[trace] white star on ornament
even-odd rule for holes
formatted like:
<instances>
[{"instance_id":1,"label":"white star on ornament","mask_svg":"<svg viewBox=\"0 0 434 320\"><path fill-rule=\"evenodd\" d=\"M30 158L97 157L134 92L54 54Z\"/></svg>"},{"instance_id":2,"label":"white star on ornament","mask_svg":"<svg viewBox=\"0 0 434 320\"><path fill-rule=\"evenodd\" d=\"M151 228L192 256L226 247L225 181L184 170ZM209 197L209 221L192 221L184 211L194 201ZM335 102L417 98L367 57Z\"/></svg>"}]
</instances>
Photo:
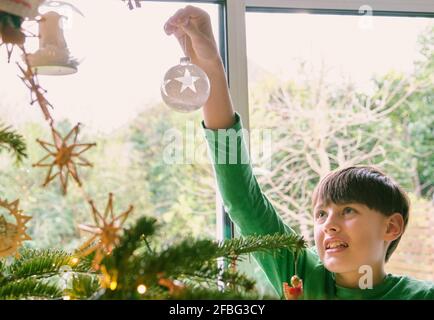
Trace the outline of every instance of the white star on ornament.
<instances>
[{"instance_id":1,"label":"white star on ornament","mask_svg":"<svg viewBox=\"0 0 434 320\"><path fill-rule=\"evenodd\" d=\"M182 83L181 93L188 88L189 88L195 93L196 93L196 89L194 83L201 77L196 77L191 75L188 69L185 69L184 76L182 77L175 78L177 81Z\"/></svg>"}]
</instances>

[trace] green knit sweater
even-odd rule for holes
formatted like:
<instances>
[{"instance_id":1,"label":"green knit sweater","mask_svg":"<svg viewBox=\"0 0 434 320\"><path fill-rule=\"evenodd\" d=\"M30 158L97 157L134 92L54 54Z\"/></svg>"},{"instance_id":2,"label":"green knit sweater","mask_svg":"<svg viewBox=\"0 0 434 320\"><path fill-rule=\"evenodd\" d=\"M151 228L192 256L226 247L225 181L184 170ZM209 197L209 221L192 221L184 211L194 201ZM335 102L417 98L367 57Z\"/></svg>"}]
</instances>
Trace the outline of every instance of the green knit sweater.
<instances>
[{"instance_id":1,"label":"green knit sweater","mask_svg":"<svg viewBox=\"0 0 434 320\"><path fill-rule=\"evenodd\" d=\"M206 128L202 122L213 163L218 186L225 208L233 222L237 225L242 236L281 233L294 233L292 229L283 222L270 202L261 190L253 173L241 129L242 125L240 117L237 113L235 124L230 129L211 130ZM404 276L387 275L383 282L370 289L347 288L336 286L334 274L328 271L321 262L314 247L301 251L297 260L297 274L303 279L304 299L434 299L434 284L430 282L417 280ZM294 255L288 250L280 250L280 252L271 254L262 253L254 254L255 259L263 270L278 295L283 298L282 282L289 282L295 270Z\"/></svg>"}]
</instances>

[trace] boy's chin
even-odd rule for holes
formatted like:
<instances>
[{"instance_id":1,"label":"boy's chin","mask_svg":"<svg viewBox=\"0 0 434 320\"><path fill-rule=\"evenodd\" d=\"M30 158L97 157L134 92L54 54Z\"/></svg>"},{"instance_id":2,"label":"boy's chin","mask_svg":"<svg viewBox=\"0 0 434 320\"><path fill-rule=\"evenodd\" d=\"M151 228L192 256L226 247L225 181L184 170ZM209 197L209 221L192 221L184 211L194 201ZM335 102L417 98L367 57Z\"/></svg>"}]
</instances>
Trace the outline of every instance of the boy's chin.
<instances>
[{"instance_id":1,"label":"boy's chin","mask_svg":"<svg viewBox=\"0 0 434 320\"><path fill-rule=\"evenodd\" d=\"M344 273L349 272L356 269L352 264L344 261L339 261L336 259L325 259L323 262L325 268L329 271L333 273Z\"/></svg>"}]
</instances>

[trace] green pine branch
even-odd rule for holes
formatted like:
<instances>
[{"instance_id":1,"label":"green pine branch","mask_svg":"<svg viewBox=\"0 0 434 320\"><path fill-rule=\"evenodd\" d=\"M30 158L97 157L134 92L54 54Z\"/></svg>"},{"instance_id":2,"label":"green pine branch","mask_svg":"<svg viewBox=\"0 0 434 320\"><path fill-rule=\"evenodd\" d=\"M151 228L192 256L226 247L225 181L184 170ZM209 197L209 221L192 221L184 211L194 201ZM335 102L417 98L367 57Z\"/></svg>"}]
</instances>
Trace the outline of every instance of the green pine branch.
<instances>
[{"instance_id":1,"label":"green pine branch","mask_svg":"<svg viewBox=\"0 0 434 320\"><path fill-rule=\"evenodd\" d=\"M46 278L61 274L65 270L71 270L71 272L89 272L90 268L90 262L86 259L81 259L76 262L73 255L60 250L49 249L43 250L24 249L20 251L20 257L16 259L9 267L2 266L6 269L1 272L10 275L3 280L6 281L12 281L20 279L25 279L29 277L42 278Z\"/></svg>"},{"instance_id":2,"label":"green pine branch","mask_svg":"<svg viewBox=\"0 0 434 320\"><path fill-rule=\"evenodd\" d=\"M253 235L248 237L217 242L212 240L199 240L187 238L178 243L162 249L156 252L148 241L155 235L156 225L155 218L140 218L137 224L125 232L118 247L106 258L102 262L110 274L117 274L117 286L115 290L107 290L102 299L150 299L157 296L163 299L170 289L160 286L159 279L164 278L173 281L179 281L186 286L185 292L191 292L188 290L199 290L199 296L204 295L207 290L210 294L217 291L219 296L242 295L253 292L255 283L235 270L229 269L222 270L217 265L217 259L223 258L235 262L252 253L278 253L281 248L296 252L307 246L305 241L300 236L293 234L279 234L259 236ZM142 296L136 292L139 284L145 284L148 289L146 295ZM191 297L194 293L188 293Z\"/></svg>"},{"instance_id":3,"label":"green pine branch","mask_svg":"<svg viewBox=\"0 0 434 320\"><path fill-rule=\"evenodd\" d=\"M22 23L24 20L22 17L5 12L1 11L0 14L0 26L3 26L8 25L17 29L21 28Z\"/></svg>"},{"instance_id":4,"label":"green pine branch","mask_svg":"<svg viewBox=\"0 0 434 320\"><path fill-rule=\"evenodd\" d=\"M32 298L43 299L54 299L62 297L62 292L58 286L51 284L47 282L43 282L32 278L26 279L21 279L9 282L5 284L0 285L0 299L4 300L7 299L28 299Z\"/></svg>"},{"instance_id":5,"label":"green pine branch","mask_svg":"<svg viewBox=\"0 0 434 320\"><path fill-rule=\"evenodd\" d=\"M112 289L101 289L100 275L91 271L91 258L76 260L74 255L60 250L40 250L22 249L19 257L9 264L0 261L0 298L8 299L12 298L55 299L67 296L72 299L254 299L259 297L255 290L255 282L233 268L235 262L252 253L273 253L283 249L295 252L305 247L304 238L291 234L280 234L260 236L253 235L248 237L220 242L209 240L184 239L177 244L157 250L150 247L158 226L155 219L145 217L138 220L132 228L125 230L118 247L102 261L108 275L113 276L110 281L116 281L116 286ZM228 269L218 265L217 260L223 257L232 263ZM146 292L141 294L138 290L139 285L146 285Z\"/></svg>"},{"instance_id":6,"label":"green pine branch","mask_svg":"<svg viewBox=\"0 0 434 320\"><path fill-rule=\"evenodd\" d=\"M254 235L242 238L238 238L227 240L221 243L218 255L230 258L234 258L240 255L243 255L255 252L260 252L269 253L278 249L287 249L293 252L298 251L306 247L306 243L302 236L295 234L277 234L260 236Z\"/></svg>"},{"instance_id":7,"label":"green pine branch","mask_svg":"<svg viewBox=\"0 0 434 320\"><path fill-rule=\"evenodd\" d=\"M4 125L0 124L0 153L4 149L9 152L14 154L17 162L22 162L22 160L28 156L25 142L23 137L19 134L14 131L9 127L5 127Z\"/></svg>"},{"instance_id":8,"label":"green pine branch","mask_svg":"<svg viewBox=\"0 0 434 320\"><path fill-rule=\"evenodd\" d=\"M204 289L212 289L217 290L223 286L231 288L231 290L249 292L253 290L256 283L243 274L236 272L230 268L224 268L220 267L215 264L204 266L200 269L182 273L176 278L191 288Z\"/></svg>"},{"instance_id":9,"label":"green pine branch","mask_svg":"<svg viewBox=\"0 0 434 320\"><path fill-rule=\"evenodd\" d=\"M124 230L124 233L117 248L113 251L111 255L102 262L108 269L112 269L123 270L127 265L133 254L138 254L141 252L154 252L149 246L148 238L154 235L158 227L156 218L143 217L138 219L134 226L128 229Z\"/></svg>"},{"instance_id":10,"label":"green pine branch","mask_svg":"<svg viewBox=\"0 0 434 320\"><path fill-rule=\"evenodd\" d=\"M88 299L94 295L101 287L99 279L96 275L88 274L73 274L70 288L66 289L64 294L74 300L81 299Z\"/></svg>"},{"instance_id":11,"label":"green pine branch","mask_svg":"<svg viewBox=\"0 0 434 320\"><path fill-rule=\"evenodd\" d=\"M75 259L74 255L60 250L47 249L43 250L21 249L19 257L9 264L0 261L0 299L56 299L66 296L83 299L91 296L100 288L99 281L96 275L90 271L91 263L90 259ZM71 282L62 278L67 272L72 278Z\"/></svg>"},{"instance_id":12,"label":"green pine branch","mask_svg":"<svg viewBox=\"0 0 434 320\"><path fill-rule=\"evenodd\" d=\"M203 240L185 239L181 243L172 246L164 250L158 254L148 254L142 257L136 257L134 263L140 264L140 269L143 274L155 274L163 271L169 275L178 274L191 270L200 268L206 262L214 261L218 258L236 259L240 259L245 255L256 252L271 252L278 249L287 249L292 251L296 251L304 248L306 244L302 237L295 234L273 234L275 235L255 236L251 236L243 238L227 240L222 243L218 243L211 240Z\"/></svg>"}]
</instances>

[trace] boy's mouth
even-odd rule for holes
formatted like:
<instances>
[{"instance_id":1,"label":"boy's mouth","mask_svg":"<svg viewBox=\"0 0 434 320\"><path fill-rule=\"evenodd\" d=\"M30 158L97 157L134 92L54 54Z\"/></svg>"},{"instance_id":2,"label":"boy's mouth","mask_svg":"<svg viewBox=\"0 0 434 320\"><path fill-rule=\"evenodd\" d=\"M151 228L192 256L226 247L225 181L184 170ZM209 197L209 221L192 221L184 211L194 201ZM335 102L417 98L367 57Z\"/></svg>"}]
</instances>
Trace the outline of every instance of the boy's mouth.
<instances>
[{"instance_id":1,"label":"boy's mouth","mask_svg":"<svg viewBox=\"0 0 434 320\"><path fill-rule=\"evenodd\" d=\"M348 248L348 243L340 239L332 238L333 239L329 239L325 240L325 251L329 253L340 252Z\"/></svg>"}]
</instances>

